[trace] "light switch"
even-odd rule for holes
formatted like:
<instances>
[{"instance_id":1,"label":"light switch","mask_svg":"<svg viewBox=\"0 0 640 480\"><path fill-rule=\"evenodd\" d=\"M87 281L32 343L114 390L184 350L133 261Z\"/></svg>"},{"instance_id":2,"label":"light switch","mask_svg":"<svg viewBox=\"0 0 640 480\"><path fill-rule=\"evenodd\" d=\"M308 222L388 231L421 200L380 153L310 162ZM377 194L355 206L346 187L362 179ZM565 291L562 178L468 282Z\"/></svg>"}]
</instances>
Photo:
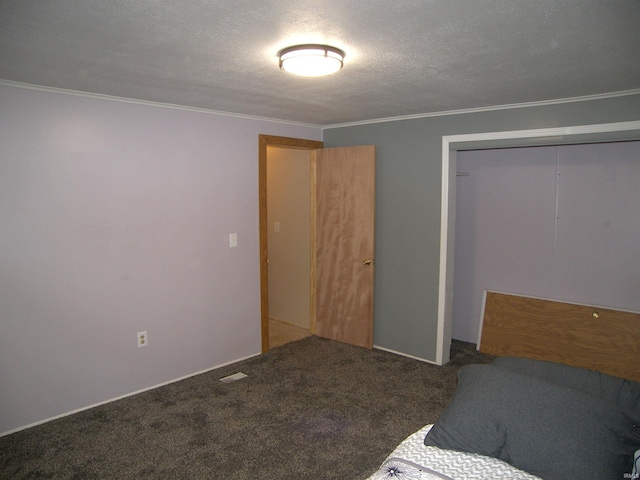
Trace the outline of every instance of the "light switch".
<instances>
[{"instance_id":1,"label":"light switch","mask_svg":"<svg viewBox=\"0 0 640 480\"><path fill-rule=\"evenodd\" d=\"M234 248L237 247L237 235L236 233L233 233L229 234L229 246L230 248Z\"/></svg>"},{"instance_id":2,"label":"light switch","mask_svg":"<svg viewBox=\"0 0 640 480\"><path fill-rule=\"evenodd\" d=\"M280 233L280 224L279 222L275 222L274 225L274 233Z\"/></svg>"}]
</instances>

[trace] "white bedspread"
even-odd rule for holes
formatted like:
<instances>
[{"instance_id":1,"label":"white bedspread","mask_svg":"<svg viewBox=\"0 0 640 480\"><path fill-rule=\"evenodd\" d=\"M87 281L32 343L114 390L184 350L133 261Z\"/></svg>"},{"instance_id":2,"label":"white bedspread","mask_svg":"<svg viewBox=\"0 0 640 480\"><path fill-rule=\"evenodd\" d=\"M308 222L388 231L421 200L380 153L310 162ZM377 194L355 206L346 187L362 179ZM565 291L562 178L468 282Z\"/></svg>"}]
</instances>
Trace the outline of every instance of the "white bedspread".
<instances>
[{"instance_id":1,"label":"white bedspread","mask_svg":"<svg viewBox=\"0 0 640 480\"><path fill-rule=\"evenodd\" d=\"M433 425L428 425L403 440L383 463L378 471L371 476L368 480L541 480L539 477L529 474L510 465L498 459L481 455L442 449L424 445L424 438Z\"/></svg>"}]
</instances>

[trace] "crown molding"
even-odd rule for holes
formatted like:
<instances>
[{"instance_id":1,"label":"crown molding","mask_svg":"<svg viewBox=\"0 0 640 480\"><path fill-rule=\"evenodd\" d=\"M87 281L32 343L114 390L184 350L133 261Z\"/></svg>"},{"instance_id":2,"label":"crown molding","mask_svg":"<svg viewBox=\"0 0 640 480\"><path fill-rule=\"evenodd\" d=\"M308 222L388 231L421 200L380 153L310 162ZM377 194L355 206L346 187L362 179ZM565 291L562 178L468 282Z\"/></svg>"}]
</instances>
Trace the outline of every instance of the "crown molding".
<instances>
[{"instance_id":1,"label":"crown molding","mask_svg":"<svg viewBox=\"0 0 640 480\"><path fill-rule=\"evenodd\" d=\"M325 130L330 129L416 119L445 116L496 111L520 108L527 108L606 99L625 96L640 95L640 89L558 99L481 107L389 117L326 125L314 124L264 117L180 105L107 95L39 85L0 79L0 86L6 86L33 90L45 92L63 94L110 101L178 110L221 116L307 127Z\"/></svg>"},{"instance_id":2,"label":"crown molding","mask_svg":"<svg viewBox=\"0 0 640 480\"><path fill-rule=\"evenodd\" d=\"M59 88L11 81L0 79L0 86L6 86L45 92L76 96L95 99L113 101L123 103L192 112L218 116L224 116L257 121L316 128L322 128L322 125L283 120L279 119L227 112L195 107L186 106L122 97Z\"/></svg>"},{"instance_id":3,"label":"crown molding","mask_svg":"<svg viewBox=\"0 0 640 480\"><path fill-rule=\"evenodd\" d=\"M623 91L592 95L549 100L490 106L427 113L367 120L336 124L322 126L323 130L335 128L339 128L389 122L435 117L447 116L463 114L478 113L521 108L528 108L553 105L598 100L635 95L640 95L640 89Z\"/></svg>"}]
</instances>

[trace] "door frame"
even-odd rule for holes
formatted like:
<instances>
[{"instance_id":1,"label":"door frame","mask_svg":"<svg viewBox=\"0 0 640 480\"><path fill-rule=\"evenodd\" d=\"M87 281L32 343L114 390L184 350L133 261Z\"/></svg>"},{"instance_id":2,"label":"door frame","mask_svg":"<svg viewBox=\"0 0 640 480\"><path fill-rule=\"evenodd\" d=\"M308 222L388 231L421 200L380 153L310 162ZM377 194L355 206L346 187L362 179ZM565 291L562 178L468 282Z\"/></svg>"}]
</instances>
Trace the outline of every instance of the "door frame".
<instances>
[{"instance_id":1,"label":"door frame","mask_svg":"<svg viewBox=\"0 0 640 480\"><path fill-rule=\"evenodd\" d=\"M269 341L268 268L268 245L267 238L268 234L267 209L267 147L271 146L276 147L299 149L312 151L323 147L323 142L314 140L260 134L258 140L259 156L258 154L259 170L259 243L260 277L261 326L262 353L269 352ZM312 196L315 188L315 177L312 170L311 184ZM312 213L311 224L312 231L315 226L315 218ZM312 298L312 309L314 309L314 303ZM312 289L313 287L313 271L312 273Z\"/></svg>"},{"instance_id":2,"label":"door frame","mask_svg":"<svg viewBox=\"0 0 640 480\"><path fill-rule=\"evenodd\" d=\"M640 121L623 122L520 130L448 135L442 136L441 215L438 302L436 348L436 364L443 365L449 361L450 353L453 298L453 282L454 270L453 257L455 238L456 158L456 152L460 150L571 144L576 143L592 143L636 140L640 139Z\"/></svg>"}]
</instances>

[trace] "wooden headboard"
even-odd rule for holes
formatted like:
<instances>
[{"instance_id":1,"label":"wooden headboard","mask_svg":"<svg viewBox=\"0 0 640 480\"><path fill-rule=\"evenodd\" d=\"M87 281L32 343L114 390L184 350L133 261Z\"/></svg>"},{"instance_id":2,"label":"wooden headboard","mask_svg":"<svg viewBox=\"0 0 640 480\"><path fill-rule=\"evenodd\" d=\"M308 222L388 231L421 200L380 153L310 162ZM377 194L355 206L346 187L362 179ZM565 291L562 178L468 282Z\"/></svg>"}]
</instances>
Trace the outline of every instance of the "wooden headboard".
<instances>
[{"instance_id":1,"label":"wooden headboard","mask_svg":"<svg viewBox=\"0 0 640 480\"><path fill-rule=\"evenodd\" d=\"M483 320L479 351L496 356L509 355L556 362L602 372L614 376L640 382L640 314L595 307L494 292L486 292Z\"/></svg>"}]
</instances>

